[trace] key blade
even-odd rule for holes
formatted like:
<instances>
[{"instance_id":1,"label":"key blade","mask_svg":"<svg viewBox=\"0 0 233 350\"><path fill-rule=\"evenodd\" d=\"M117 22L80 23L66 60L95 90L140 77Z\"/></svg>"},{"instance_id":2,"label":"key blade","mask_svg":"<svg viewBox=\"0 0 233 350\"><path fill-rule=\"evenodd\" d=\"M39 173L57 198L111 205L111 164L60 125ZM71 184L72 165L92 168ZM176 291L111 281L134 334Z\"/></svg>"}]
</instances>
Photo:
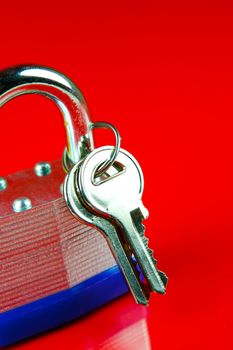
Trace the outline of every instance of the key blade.
<instances>
[{"instance_id":1,"label":"key blade","mask_svg":"<svg viewBox=\"0 0 233 350\"><path fill-rule=\"evenodd\" d=\"M120 239L116 230L113 224L102 217L96 216L90 209L86 207L77 185L77 177L80 166L82 161L72 168L64 183L64 195L68 206L75 218L80 220L85 223L96 228L104 237L107 241L111 250L117 261L123 273L136 302L143 305L148 305L149 297L149 292L140 279L140 274L132 260L132 254L129 249L125 249L126 245L124 241Z\"/></svg>"},{"instance_id":2,"label":"key blade","mask_svg":"<svg viewBox=\"0 0 233 350\"><path fill-rule=\"evenodd\" d=\"M146 229L142 222L145 218L143 212L142 214L141 209L138 208L132 211L131 212L131 217L134 224L139 234L142 239L144 244L147 249L147 250L154 262L156 264L157 262L154 257L153 254L153 250L149 248L148 243L149 243L149 239L145 236L145 231Z\"/></svg>"},{"instance_id":3,"label":"key blade","mask_svg":"<svg viewBox=\"0 0 233 350\"><path fill-rule=\"evenodd\" d=\"M141 213L141 207L136 209L131 212L131 216L135 226L139 233L142 238L146 248L151 257L151 258L154 262L156 266L157 262L157 261L154 257L154 253L152 249L150 248L149 247L149 240L145 235L145 231L146 229L142 222L143 221L145 217L143 213L142 211ZM163 281L164 287L168 286L167 285L168 279L165 273L158 270L158 272L162 281Z\"/></svg>"},{"instance_id":4,"label":"key blade","mask_svg":"<svg viewBox=\"0 0 233 350\"><path fill-rule=\"evenodd\" d=\"M124 171L116 176L110 177L105 181L101 181L97 183L93 180L97 166L103 162L111 156L112 148L108 147L103 147L94 151L86 157L80 169L78 180L83 199L90 210L97 215L112 223L117 229L118 237L122 233L121 243L123 248L127 254L128 260L128 264L132 262L134 256L146 281L145 285L149 286L149 290L161 293L165 293L165 287L166 277L157 270L153 253L148 246L148 242L144 233L145 229L142 225L142 219L148 218L148 212L141 201L144 185L142 170L134 157L127 152L121 149L117 157L116 161L124 165ZM139 209L140 219L136 225L132 218L131 213L135 208Z\"/></svg>"},{"instance_id":5,"label":"key blade","mask_svg":"<svg viewBox=\"0 0 233 350\"><path fill-rule=\"evenodd\" d=\"M122 210L117 212L118 215L113 217L117 218L116 224L122 227L123 232L124 230L125 237L128 243L131 248L144 277L150 287L151 291L155 291L161 294L165 293L167 281L165 276L160 274L156 267L156 260L154 259L152 250L148 246L148 241L145 235L145 228L142 222L142 216L139 207L131 212L128 212L127 209L122 207ZM111 212L114 212L114 208L111 208Z\"/></svg>"},{"instance_id":6,"label":"key blade","mask_svg":"<svg viewBox=\"0 0 233 350\"><path fill-rule=\"evenodd\" d=\"M164 284L165 288L166 288L168 282L168 278L166 274L165 273L158 270L160 277Z\"/></svg>"},{"instance_id":7,"label":"key blade","mask_svg":"<svg viewBox=\"0 0 233 350\"><path fill-rule=\"evenodd\" d=\"M148 305L150 293L146 287L140 279L140 273L137 269L135 264L132 259L132 254L129 248L123 240L121 240L121 236L114 226L111 222L107 220L97 216L93 217L93 224L98 228L102 234L103 232L106 237L113 254L115 257L124 275L130 289L137 303L146 306Z\"/></svg>"}]
</instances>

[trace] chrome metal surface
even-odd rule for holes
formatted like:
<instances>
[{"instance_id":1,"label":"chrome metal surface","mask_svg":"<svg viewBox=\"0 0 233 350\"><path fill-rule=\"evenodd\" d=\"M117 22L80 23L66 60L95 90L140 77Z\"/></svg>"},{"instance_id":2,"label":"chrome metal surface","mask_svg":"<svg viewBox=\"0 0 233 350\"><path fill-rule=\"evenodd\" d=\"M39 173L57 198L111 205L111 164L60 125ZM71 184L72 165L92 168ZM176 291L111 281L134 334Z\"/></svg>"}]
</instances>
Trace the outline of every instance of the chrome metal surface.
<instances>
[{"instance_id":1,"label":"chrome metal surface","mask_svg":"<svg viewBox=\"0 0 233 350\"><path fill-rule=\"evenodd\" d=\"M51 164L48 162L39 162L35 165L34 170L36 175L40 177L49 175L49 173L50 175L52 171Z\"/></svg>"},{"instance_id":2,"label":"chrome metal surface","mask_svg":"<svg viewBox=\"0 0 233 350\"><path fill-rule=\"evenodd\" d=\"M82 199L82 196L79 190L77 181L78 177L78 173L83 161L79 161L71 170L67 176L64 185L64 195L67 205L74 216L83 222L98 229L105 237L119 265L134 296L137 303L147 305L148 303L149 294L147 289L140 279L140 274L132 257L132 252L128 249L127 250L123 237L121 239L113 223L100 216L98 216L85 207L85 204Z\"/></svg>"},{"instance_id":3,"label":"chrome metal surface","mask_svg":"<svg viewBox=\"0 0 233 350\"><path fill-rule=\"evenodd\" d=\"M148 247L148 241L145 235L144 228L141 221L148 217L148 212L142 202L142 194L144 186L144 181L142 171L138 163L131 154L121 149L116 159L117 163L123 165L122 170L117 173L113 171L114 176L108 174L99 183L95 183L94 176L96 169L104 160L110 156L113 148L103 147L94 151L85 158L79 172L78 183L81 194L87 206L97 215L102 216L109 220L113 221L118 229L123 235L145 278L151 290L164 294L167 281L166 275L157 270L155 261L152 250Z\"/></svg>"},{"instance_id":4,"label":"chrome metal surface","mask_svg":"<svg viewBox=\"0 0 233 350\"><path fill-rule=\"evenodd\" d=\"M109 123L103 122L94 122L96 123L92 123L90 126L91 129L98 128L102 128L109 129L113 131L116 139L116 145L113 149L111 154L108 159L105 160L96 170L95 176L100 176L110 168L113 164L119 152L121 144L121 138L119 133L116 127Z\"/></svg>"},{"instance_id":5,"label":"chrome metal surface","mask_svg":"<svg viewBox=\"0 0 233 350\"><path fill-rule=\"evenodd\" d=\"M103 174L107 169L111 167L111 166L114 162L119 152L121 143L121 138L119 133L116 127L109 123L105 122L93 122L95 123L90 123L89 128L90 131L96 128L101 128L108 129L112 130L115 136L116 140L116 144L109 158L104 161L102 165L101 163L98 169L96 169L96 173L95 176L99 176ZM74 164L72 162L67 151L67 149L64 150L62 161L64 170L67 172L71 169ZM88 154L83 154L80 159L82 159ZM85 137L83 135L81 139Z\"/></svg>"},{"instance_id":6,"label":"chrome metal surface","mask_svg":"<svg viewBox=\"0 0 233 350\"><path fill-rule=\"evenodd\" d=\"M32 208L32 204L30 199L26 197L21 197L23 198L19 198L14 201L12 207L13 205L13 208L14 212L18 213L28 210Z\"/></svg>"},{"instance_id":7,"label":"chrome metal surface","mask_svg":"<svg viewBox=\"0 0 233 350\"><path fill-rule=\"evenodd\" d=\"M7 187L7 180L5 178L1 177L0 178L0 192L5 190Z\"/></svg>"},{"instance_id":8,"label":"chrome metal surface","mask_svg":"<svg viewBox=\"0 0 233 350\"><path fill-rule=\"evenodd\" d=\"M64 185L62 182L60 185L60 194L63 195L64 191Z\"/></svg>"},{"instance_id":9,"label":"chrome metal surface","mask_svg":"<svg viewBox=\"0 0 233 350\"><path fill-rule=\"evenodd\" d=\"M63 116L67 135L67 143L69 159L71 160L73 164L77 162L93 148L93 143L91 129L89 128L90 122L88 109L84 98L81 92L73 82L69 78L55 70L45 67L33 65L26 66L19 66L0 71L0 107L15 97L25 94L42 94L55 102L59 108Z\"/></svg>"},{"instance_id":10,"label":"chrome metal surface","mask_svg":"<svg viewBox=\"0 0 233 350\"><path fill-rule=\"evenodd\" d=\"M91 207L98 208L99 212L104 214L106 216L110 216L109 211L113 205L115 207L118 202L118 210L122 212L122 207L123 203L132 209L135 209L140 203L146 219L148 217L148 213L142 204L141 199L144 188L144 179L141 168L135 158L125 150L121 149L116 160L120 164L122 165L122 171L117 172L114 177L110 176L106 176L106 180L103 184L97 185L95 184L94 179L96 170L101 163L110 157L113 147L106 146L96 149L90 153L88 157L85 159L79 172L79 183L82 190L82 194Z\"/></svg>"},{"instance_id":11,"label":"chrome metal surface","mask_svg":"<svg viewBox=\"0 0 233 350\"><path fill-rule=\"evenodd\" d=\"M42 205L51 203L51 207L53 202L61 197L60 188L60 184L64 182L65 173L62 167L61 160L57 161L51 161L52 173L48 176L38 177L35 173L34 168L25 169L18 172L9 174L5 178L8 184L7 189L1 192L0 193L0 232L1 230L1 218L9 215L14 216L14 213L12 209L12 204L15 199L25 197L30 198L34 208Z\"/></svg>"}]
</instances>

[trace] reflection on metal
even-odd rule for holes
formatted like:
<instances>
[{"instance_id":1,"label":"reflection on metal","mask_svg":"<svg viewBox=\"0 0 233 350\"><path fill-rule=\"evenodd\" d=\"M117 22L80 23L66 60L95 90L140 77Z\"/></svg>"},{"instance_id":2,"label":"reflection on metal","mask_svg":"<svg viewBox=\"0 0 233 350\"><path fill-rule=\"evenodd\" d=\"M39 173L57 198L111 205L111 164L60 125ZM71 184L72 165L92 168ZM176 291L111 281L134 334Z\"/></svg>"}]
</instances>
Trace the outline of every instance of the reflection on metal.
<instances>
[{"instance_id":1,"label":"reflection on metal","mask_svg":"<svg viewBox=\"0 0 233 350\"><path fill-rule=\"evenodd\" d=\"M24 197L16 199L13 203L13 208L14 212L18 213L28 210L32 208L32 204L30 199L26 197Z\"/></svg>"},{"instance_id":2,"label":"reflection on metal","mask_svg":"<svg viewBox=\"0 0 233 350\"><path fill-rule=\"evenodd\" d=\"M1 177L0 178L0 192L6 189L7 187L7 180L5 178Z\"/></svg>"},{"instance_id":3,"label":"reflection on metal","mask_svg":"<svg viewBox=\"0 0 233 350\"><path fill-rule=\"evenodd\" d=\"M62 167L61 161L50 161L49 166L41 163L37 163L36 168L32 168L19 171L15 173L7 175L2 182L4 186L5 180L8 185L6 190L0 191L0 218L9 215L13 214L12 203L18 198L26 197L30 199L34 207L45 204L58 199L61 197L60 186L64 179L65 173ZM48 172L50 168L52 169L51 173L46 176L39 176L39 172L44 173ZM38 172L36 176L35 171Z\"/></svg>"},{"instance_id":4,"label":"reflection on metal","mask_svg":"<svg viewBox=\"0 0 233 350\"><path fill-rule=\"evenodd\" d=\"M34 168L35 172L36 175L40 177L49 175L49 173L50 175L52 170L51 168L51 164L48 162L38 162L35 166Z\"/></svg>"}]
</instances>

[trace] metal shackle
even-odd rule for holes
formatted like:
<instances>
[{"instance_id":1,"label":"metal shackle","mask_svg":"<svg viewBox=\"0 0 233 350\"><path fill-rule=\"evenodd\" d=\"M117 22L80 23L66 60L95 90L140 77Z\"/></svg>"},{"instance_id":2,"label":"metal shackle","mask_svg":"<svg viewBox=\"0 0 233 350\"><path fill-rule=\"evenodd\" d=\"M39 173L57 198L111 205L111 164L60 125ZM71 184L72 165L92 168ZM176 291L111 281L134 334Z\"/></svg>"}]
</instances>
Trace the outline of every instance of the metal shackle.
<instances>
[{"instance_id":1,"label":"metal shackle","mask_svg":"<svg viewBox=\"0 0 233 350\"><path fill-rule=\"evenodd\" d=\"M67 137L67 156L70 162L74 164L84 157L93 147L91 121L90 121L88 109L84 98L81 92L78 88L69 78L57 71L47 67L32 65L25 66L19 66L10 68L0 71L0 107L15 97L26 94L40 94L49 98L55 102L59 108L63 116Z\"/></svg>"}]
</instances>

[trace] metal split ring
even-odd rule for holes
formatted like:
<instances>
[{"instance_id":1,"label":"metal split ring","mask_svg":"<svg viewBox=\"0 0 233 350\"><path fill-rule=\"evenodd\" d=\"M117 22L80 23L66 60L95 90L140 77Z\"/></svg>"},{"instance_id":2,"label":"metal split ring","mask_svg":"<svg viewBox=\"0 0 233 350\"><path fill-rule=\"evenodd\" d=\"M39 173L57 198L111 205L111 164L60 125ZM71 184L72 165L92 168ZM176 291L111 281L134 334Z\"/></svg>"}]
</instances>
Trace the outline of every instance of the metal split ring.
<instances>
[{"instance_id":1,"label":"metal split ring","mask_svg":"<svg viewBox=\"0 0 233 350\"><path fill-rule=\"evenodd\" d=\"M90 125L90 128L91 130L95 128L103 128L112 130L114 134L116 139L116 143L115 147L114 147L109 159L108 159L97 168L95 175L95 177L101 176L103 174L112 166L116 159L118 155L120 148L121 142L121 138L119 133L115 126L112 125L112 124L105 122L95 122Z\"/></svg>"},{"instance_id":2,"label":"metal split ring","mask_svg":"<svg viewBox=\"0 0 233 350\"><path fill-rule=\"evenodd\" d=\"M116 159L120 150L121 142L121 138L119 133L116 127L113 125L109 123L105 122L95 122L89 124L89 132L96 128L101 128L108 129L112 130L114 134L116 139L116 143L115 147L114 147L109 159L105 159L107 160L99 166L96 171L95 177L99 177L100 176L104 173L112 166ZM63 160L62 158L63 166L64 169L67 173L74 165L74 164L70 158L66 147L65 150L63 154ZM94 145L92 148L94 149Z\"/></svg>"}]
</instances>

